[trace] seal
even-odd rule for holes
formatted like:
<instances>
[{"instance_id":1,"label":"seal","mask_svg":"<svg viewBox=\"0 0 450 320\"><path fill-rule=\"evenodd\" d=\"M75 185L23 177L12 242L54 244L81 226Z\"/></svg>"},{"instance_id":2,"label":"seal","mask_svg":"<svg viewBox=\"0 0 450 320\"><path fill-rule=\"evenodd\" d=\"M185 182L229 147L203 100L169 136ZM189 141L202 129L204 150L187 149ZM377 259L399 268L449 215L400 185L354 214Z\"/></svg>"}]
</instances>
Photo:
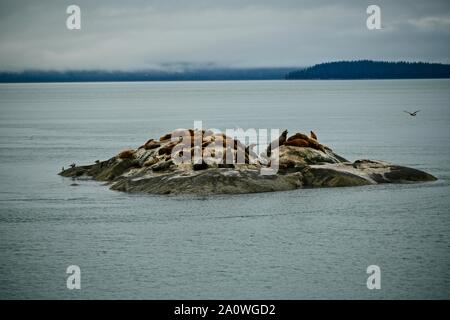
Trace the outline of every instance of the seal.
<instances>
[{"instance_id":1,"label":"seal","mask_svg":"<svg viewBox=\"0 0 450 320\"><path fill-rule=\"evenodd\" d=\"M276 141L278 140L278 147L282 145L286 142L287 138L288 131L286 130L284 130L278 139L273 141L270 144L267 148L266 152L267 156L271 157L271 151L275 149Z\"/></svg>"},{"instance_id":2,"label":"seal","mask_svg":"<svg viewBox=\"0 0 450 320\"><path fill-rule=\"evenodd\" d=\"M145 150L148 150L157 148L161 146L161 144L157 142L152 139L150 139L150 140L146 142L147 143L143 145L145 146L143 146Z\"/></svg>"},{"instance_id":3,"label":"seal","mask_svg":"<svg viewBox=\"0 0 450 320\"><path fill-rule=\"evenodd\" d=\"M130 150L132 149L128 150L125 150L119 153L118 156L119 159L129 159L134 157L134 150Z\"/></svg>"},{"instance_id":4,"label":"seal","mask_svg":"<svg viewBox=\"0 0 450 320\"><path fill-rule=\"evenodd\" d=\"M326 147L318 142L317 140L317 136L312 130L311 133L311 138L306 135L301 133L297 133L287 139L287 141L284 145L289 145L303 147L308 147L325 152L326 152ZM296 140L302 140L304 141L300 141L292 142ZM307 142L307 145L305 145L305 142ZM290 143L293 142L292 144Z\"/></svg>"},{"instance_id":5,"label":"seal","mask_svg":"<svg viewBox=\"0 0 450 320\"><path fill-rule=\"evenodd\" d=\"M308 140L309 146L313 148L321 151L325 153L326 152L324 146L320 144L320 143L313 139L310 139Z\"/></svg>"},{"instance_id":6,"label":"seal","mask_svg":"<svg viewBox=\"0 0 450 320\"><path fill-rule=\"evenodd\" d=\"M287 139L287 141L290 141L298 139L302 139L306 141L309 141L310 138L306 135L301 133L297 133Z\"/></svg>"},{"instance_id":7,"label":"seal","mask_svg":"<svg viewBox=\"0 0 450 320\"><path fill-rule=\"evenodd\" d=\"M155 164L150 168L154 171L162 171L166 170L174 164L172 160L168 160L160 163Z\"/></svg>"},{"instance_id":8,"label":"seal","mask_svg":"<svg viewBox=\"0 0 450 320\"><path fill-rule=\"evenodd\" d=\"M171 139L172 133L169 133L165 135L160 137L159 140L159 141L163 141Z\"/></svg>"},{"instance_id":9,"label":"seal","mask_svg":"<svg viewBox=\"0 0 450 320\"><path fill-rule=\"evenodd\" d=\"M148 160L145 162L144 162L143 166L145 167L149 167L155 164L159 161L159 159L155 157L152 157L152 158Z\"/></svg>"},{"instance_id":10,"label":"seal","mask_svg":"<svg viewBox=\"0 0 450 320\"><path fill-rule=\"evenodd\" d=\"M159 155L170 155L173 149L178 143L179 142L170 142L159 149L158 152Z\"/></svg>"},{"instance_id":11,"label":"seal","mask_svg":"<svg viewBox=\"0 0 450 320\"><path fill-rule=\"evenodd\" d=\"M308 141L303 139L295 139L287 141L284 145L288 146L301 147L309 147L310 145Z\"/></svg>"}]
</instances>

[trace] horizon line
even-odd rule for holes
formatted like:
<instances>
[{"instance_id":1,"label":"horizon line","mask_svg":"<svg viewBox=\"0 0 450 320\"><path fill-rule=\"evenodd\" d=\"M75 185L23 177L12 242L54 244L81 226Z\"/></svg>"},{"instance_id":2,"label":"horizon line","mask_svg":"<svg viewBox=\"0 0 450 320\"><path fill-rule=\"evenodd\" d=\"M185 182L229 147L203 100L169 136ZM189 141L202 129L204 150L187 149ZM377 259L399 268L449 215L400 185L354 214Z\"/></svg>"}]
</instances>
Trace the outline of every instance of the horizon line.
<instances>
[{"instance_id":1,"label":"horizon line","mask_svg":"<svg viewBox=\"0 0 450 320\"><path fill-rule=\"evenodd\" d=\"M169 73L184 73L201 71L205 72L210 71L220 71L257 70L276 70L289 69L293 70L304 69L324 64L350 62L364 62L387 63L435 64L438 65L450 65L450 63L432 61L414 60L382 60L362 59L348 60L342 59L340 60L333 60L325 61L308 65L276 66L267 65L263 66L219 66L221 65L210 66L207 62L203 65L193 64L190 67L189 64L180 64L174 63L173 65L167 64L167 66L161 65L158 67L154 67L122 69L83 68L51 69L27 68L15 70L0 69L0 74L11 73L40 72L52 72L56 73L73 72L93 72L116 73L137 73L146 72Z\"/></svg>"}]
</instances>

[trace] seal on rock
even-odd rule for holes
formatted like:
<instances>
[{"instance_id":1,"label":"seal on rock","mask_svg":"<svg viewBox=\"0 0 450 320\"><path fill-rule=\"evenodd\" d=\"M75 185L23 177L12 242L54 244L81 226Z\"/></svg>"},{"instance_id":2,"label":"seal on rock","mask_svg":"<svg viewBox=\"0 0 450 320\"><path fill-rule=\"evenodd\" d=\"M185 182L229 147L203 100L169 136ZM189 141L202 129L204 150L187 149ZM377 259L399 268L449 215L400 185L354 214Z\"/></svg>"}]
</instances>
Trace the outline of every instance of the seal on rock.
<instances>
[{"instance_id":1,"label":"seal on rock","mask_svg":"<svg viewBox=\"0 0 450 320\"><path fill-rule=\"evenodd\" d=\"M310 147L314 148L315 149L319 150L323 152L325 152L325 150L324 146L320 144L320 143L313 139L309 139L308 142Z\"/></svg>"},{"instance_id":2,"label":"seal on rock","mask_svg":"<svg viewBox=\"0 0 450 320\"><path fill-rule=\"evenodd\" d=\"M289 190L306 187L327 187L350 186L385 183L405 183L437 180L432 175L414 169L378 161L361 160L352 163L336 154L330 149L312 137L298 133L287 139L287 130L269 146L269 153L272 152L272 156L267 158L263 151L261 157L252 152L253 144L245 147L234 138L217 134L214 139L202 136L200 130L185 131L184 136L188 136L189 140L173 141L167 139L163 141L151 140L146 142L147 147L158 143L159 147L152 150L138 149L126 150L105 161L97 161L91 165L77 166L73 163L70 168L58 173L62 176L75 178L90 177L96 180L110 182L113 190L132 192L162 194L193 194L198 195L261 192ZM186 157L187 162L178 162L177 158L171 158L175 153ZM209 145L202 149L202 142L218 142L218 148ZM195 134L197 144L192 148L191 132ZM268 175L262 170L275 169ZM280 146L279 153L271 149ZM185 149L178 148L187 144ZM191 153L195 154L192 160Z\"/></svg>"},{"instance_id":3,"label":"seal on rock","mask_svg":"<svg viewBox=\"0 0 450 320\"><path fill-rule=\"evenodd\" d=\"M308 147L325 152L325 147L317 141L317 136L312 130L311 133L311 138L306 135L302 133L297 133L287 139L286 145L296 146L301 147ZM302 141L296 141L297 140L304 140Z\"/></svg>"},{"instance_id":4,"label":"seal on rock","mask_svg":"<svg viewBox=\"0 0 450 320\"><path fill-rule=\"evenodd\" d=\"M134 157L134 150L130 150L132 149L128 150L125 150L119 153L118 156L119 159L130 159Z\"/></svg>"},{"instance_id":5,"label":"seal on rock","mask_svg":"<svg viewBox=\"0 0 450 320\"><path fill-rule=\"evenodd\" d=\"M275 149L274 146L276 145L276 141L278 140L278 147L282 145L286 142L287 138L288 131L286 130L284 130L278 139L273 141L270 144L267 148L266 152L267 156L271 157L271 151Z\"/></svg>"},{"instance_id":6,"label":"seal on rock","mask_svg":"<svg viewBox=\"0 0 450 320\"><path fill-rule=\"evenodd\" d=\"M173 149L178 143L179 142L171 142L166 145L162 147L158 150L158 154L161 155L170 155Z\"/></svg>"},{"instance_id":7,"label":"seal on rock","mask_svg":"<svg viewBox=\"0 0 450 320\"><path fill-rule=\"evenodd\" d=\"M162 145L161 144L157 142L152 139L150 139L150 140L145 143L147 144L144 144L144 149L147 150L158 148Z\"/></svg>"},{"instance_id":8,"label":"seal on rock","mask_svg":"<svg viewBox=\"0 0 450 320\"><path fill-rule=\"evenodd\" d=\"M159 161L159 159L155 157L152 157L152 158L148 160L145 162L144 162L143 166L145 167L149 167L155 164Z\"/></svg>"},{"instance_id":9,"label":"seal on rock","mask_svg":"<svg viewBox=\"0 0 450 320\"><path fill-rule=\"evenodd\" d=\"M297 133L287 139L287 141L290 141L298 139L302 139L306 141L309 141L310 138L306 135L301 133Z\"/></svg>"},{"instance_id":10,"label":"seal on rock","mask_svg":"<svg viewBox=\"0 0 450 320\"><path fill-rule=\"evenodd\" d=\"M159 140L159 141L163 141L171 139L172 133L169 133L165 135L160 137Z\"/></svg>"},{"instance_id":11,"label":"seal on rock","mask_svg":"<svg viewBox=\"0 0 450 320\"><path fill-rule=\"evenodd\" d=\"M285 143L284 145L288 146L301 147L309 147L310 145L308 141L299 138L299 139L290 140Z\"/></svg>"}]
</instances>

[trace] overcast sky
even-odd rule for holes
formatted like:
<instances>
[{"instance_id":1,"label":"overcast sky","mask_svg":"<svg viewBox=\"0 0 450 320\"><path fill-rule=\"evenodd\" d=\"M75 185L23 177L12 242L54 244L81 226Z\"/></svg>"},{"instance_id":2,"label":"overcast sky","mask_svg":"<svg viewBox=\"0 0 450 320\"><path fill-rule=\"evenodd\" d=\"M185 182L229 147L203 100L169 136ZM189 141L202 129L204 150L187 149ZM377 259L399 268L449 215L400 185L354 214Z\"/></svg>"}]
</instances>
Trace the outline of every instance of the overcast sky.
<instances>
[{"instance_id":1,"label":"overcast sky","mask_svg":"<svg viewBox=\"0 0 450 320\"><path fill-rule=\"evenodd\" d=\"M343 1L321 0L182 0L131 0L87 1L45 0L0 0L0 70L47 69L99 69L122 70L215 66L226 67L305 66L326 61L356 59L428 61L450 63L450 0L396 0L378 1L350 0ZM381 6L382 30L368 30L366 26L366 9L371 3ZM66 25L66 7L75 3L81 7L81 30L67 30Z\"/></svg>"}]
</instances>

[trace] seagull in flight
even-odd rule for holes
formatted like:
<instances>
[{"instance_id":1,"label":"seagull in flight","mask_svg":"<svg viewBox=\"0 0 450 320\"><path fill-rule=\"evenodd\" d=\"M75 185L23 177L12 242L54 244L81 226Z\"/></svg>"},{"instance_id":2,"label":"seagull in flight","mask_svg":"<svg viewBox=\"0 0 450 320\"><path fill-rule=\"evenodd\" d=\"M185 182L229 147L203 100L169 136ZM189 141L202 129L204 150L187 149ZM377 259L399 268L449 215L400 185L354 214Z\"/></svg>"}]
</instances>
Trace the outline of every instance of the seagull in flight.
<instances>
[{"instance_id":1,"label":"seagull in flight","mask_svg":"<svg viewBox=\"0 0 450 320\"><path fill-rule=\"evenodd\" d=\"M416 116L417 114L420 110L419 110L412 112L411 112L404 110L405 113L407 113L412 116Z\"/></svg>"}]
</instances>

